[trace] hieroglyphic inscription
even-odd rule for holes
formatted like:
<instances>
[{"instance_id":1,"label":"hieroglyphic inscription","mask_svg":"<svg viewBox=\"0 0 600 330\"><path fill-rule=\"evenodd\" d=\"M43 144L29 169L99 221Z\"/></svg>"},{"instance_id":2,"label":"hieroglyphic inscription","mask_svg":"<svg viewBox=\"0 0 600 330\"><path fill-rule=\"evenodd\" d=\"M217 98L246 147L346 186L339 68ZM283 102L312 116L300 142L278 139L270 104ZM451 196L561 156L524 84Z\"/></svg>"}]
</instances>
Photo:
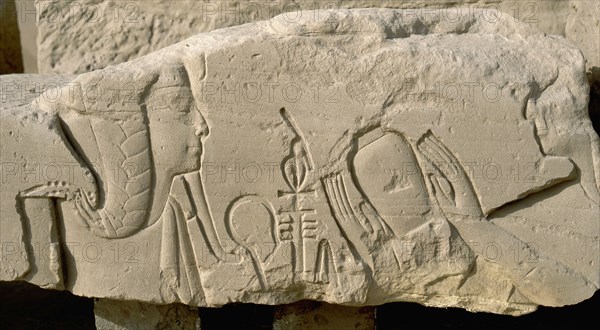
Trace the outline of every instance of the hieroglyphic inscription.
<instances>
[{"instance_id":1,"label":"hieroglyphic inscription","mask_svg":"<svg viewBox=\"0 0 600 330\"><path fill-rule=\"evenodd\" d=\"M300 130L294 120L286 109L282 108L280 113L286 125L293 135L290 142L289 155L281 162L281 171L288 188L287 190L279 190L277 196L289 200L289 204L280 210L279 233L282 240L290 240L294 242L295 268L293 273L301 275L304 280L310 279L310 274L314 273L314 266L311 261L316 260L315 249L312 245L318 244L317 238L318 222L315 209L305 206L307 197L315 199L316 191L306 188L308 179L312 174L314 166L307 144Z\"/></svg>"}]
</instances>

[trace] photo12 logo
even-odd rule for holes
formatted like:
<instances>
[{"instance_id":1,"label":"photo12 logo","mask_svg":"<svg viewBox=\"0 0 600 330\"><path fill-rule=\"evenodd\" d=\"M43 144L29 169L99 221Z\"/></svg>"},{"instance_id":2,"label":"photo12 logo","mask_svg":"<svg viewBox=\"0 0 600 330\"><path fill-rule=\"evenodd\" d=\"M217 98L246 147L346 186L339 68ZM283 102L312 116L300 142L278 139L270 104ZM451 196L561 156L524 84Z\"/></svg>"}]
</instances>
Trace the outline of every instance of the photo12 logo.
<instances>
[{"instance_id":1,"label":"photo12 logo","mask_svg":"<svg viewBox=\"0 0 600 330\"><path fill-rule=\"evenodd\" d=\"M237 104L242 103L274 103L283 101L289 103L301 103L299 102L334 104L339 102L338 96L339 90L338 84L332 82L327 84L317 82L305 84L298 82L290 81L284 82L264 81L246 82L232 81L230 82L203 82L200 86L201 94L201 101L205 103Z\"/></svg>"},{"instance_id":2,"label":"photo12 logo","mask_svg":"<svg viewBox=\"0 0 600 330\"><path fill-rule=\"evenodd\" d=\"M60 24L73 23L74 21L90 23L109 22L129 24L141 23L141 14L140 3L137 1L100 1L96 2L88 1L67 1L45 0L39 0L34 2L24 1L17 1L16 6L19 19L22 23L33 20L37 23Z\"/></svg>"}]
</instances>

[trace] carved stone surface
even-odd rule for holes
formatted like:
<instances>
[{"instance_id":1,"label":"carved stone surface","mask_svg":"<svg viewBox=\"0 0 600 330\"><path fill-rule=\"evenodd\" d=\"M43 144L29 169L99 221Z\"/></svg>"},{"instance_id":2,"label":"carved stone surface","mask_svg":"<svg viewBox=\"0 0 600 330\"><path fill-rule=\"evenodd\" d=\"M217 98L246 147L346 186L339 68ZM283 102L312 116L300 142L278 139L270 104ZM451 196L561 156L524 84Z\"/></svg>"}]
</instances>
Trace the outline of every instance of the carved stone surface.
<instances>
[{"instance_id":1,"label":"carved stone surface","mask_svg":"<svg viewBox=\"0 0 600 330\"><path fill-rule=\"evenodd\" d=\"M60 81L61 87L47 91L31 102L11 103L2 112L2 280L28 280L47 287L65 288L78 295L155 303L181 303L194 306L218 306L231 302L286 304L303 298L356 306L402 301L517 315L533 311L538 305L557 306L574 304L590 297L600 285L598 266L600 223L600 144L587 115L588 89L583 54L563 38L542 34L504 14L491 10L450 11L451 17L381 9L300 12L302 18L291 21L287 16L199 35L136 60ZM40 250L51 259L39 270L36 245L48 245Z\"/></svg>"},{"instance_id":2,"label":"carved stone surface","mask_svg":"<svg viewBox=\"0 0 600 330\"><path fill-rule=\"evenodd\" d=\"M63 174L65 167L74 166L79 167L79 163L73 157L58 124L58 118L41 112L30 104L37 97L48 90L60 87L75 77L65 76L46 76L24 74L20 75L0 75L0 99L1 105L0 122L1 160L0 219L0 234L2 263L0 265L0 280L12 280L21 278L45 288L62 288L61 249L59 245L55 208L53 199L21 199L20 194L28 189L50 179L55 181L65 175L70 176L71 167Z\"/></svg>"},{"instance_id":3,"label":"carved stone surface","mask_svg":"<svg viewBox=\"0 0 600 330\"><path fill-rule=\"evenodd\" d=\"M409 14L440 14L452 19L446 12L447 8L459 5L471 8L498 9L546 33L565 36L585 52L590 73L592 67L600 67L600 29L596 23L600 13L597 0L461 0L250 0L246 1L228 0L150 0L93 0L81 1L69 0L61 1L37 0L39 36L38 43L38 66L41 73L81 73L124 62L183 40L198 33L270 18L279 14L303 9L316 10L372 7L405 8ZM291 13L287 16L292 20L297 20L296 15Z\"/></svg>"}]
</instances>

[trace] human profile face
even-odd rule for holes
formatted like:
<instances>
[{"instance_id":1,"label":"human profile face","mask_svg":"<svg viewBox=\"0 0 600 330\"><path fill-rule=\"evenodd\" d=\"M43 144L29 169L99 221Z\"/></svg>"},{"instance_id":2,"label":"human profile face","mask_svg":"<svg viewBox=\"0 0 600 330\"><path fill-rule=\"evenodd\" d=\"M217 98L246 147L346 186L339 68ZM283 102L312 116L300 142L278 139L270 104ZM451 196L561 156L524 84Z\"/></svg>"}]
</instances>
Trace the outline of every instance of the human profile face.
<instances>
[{"instance_id":1,"label":"human profile face","mask_svg":"<svg viewBox=\"0 0 600 330\"><path fill-rule=\"evenodd\" d=\"M149 122L150 141L152 148L155 167L158 171L165 170L174 174L180 174L199 170L202 152L202 137L208 135L208 126L204 117L195 105L189 88L181 87L170 87L159 91L153 96L154 102L147 103L147 110Z\"/></svg>"}]
</instances>

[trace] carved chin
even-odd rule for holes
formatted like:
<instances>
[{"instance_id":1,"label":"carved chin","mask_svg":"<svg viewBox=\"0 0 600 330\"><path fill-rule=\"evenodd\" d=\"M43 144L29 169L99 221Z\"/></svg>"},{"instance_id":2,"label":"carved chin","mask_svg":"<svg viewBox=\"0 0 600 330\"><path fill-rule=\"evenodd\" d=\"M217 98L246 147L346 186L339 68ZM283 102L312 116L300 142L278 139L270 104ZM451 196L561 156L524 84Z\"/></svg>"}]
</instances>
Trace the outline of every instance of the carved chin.
<instances>
[{"instance_id":1,"label":"carved chin","mask_svg":"<svg viewBox=\"0 0 600 330\"><path fill-rule=\"evenodd\" d=\"M183 163L185 167L185 171L190 172L190 171L199 170L201 166L201 160L202 150L201 148L197 148L193 149L189 148L187 153L186 158Z\"/></svg>"},{"instance_id":2,"label":"carved chin","mask_svg":"<svg viewBox=\"0 0 600 330\"><path fill-rule=\"evenodd\" d=\"M195 164L199 167L200 163L200 159L202 154L202 147L192 147L188 148L188 159L189 159Z\"/></svg>"}]
</instances>

